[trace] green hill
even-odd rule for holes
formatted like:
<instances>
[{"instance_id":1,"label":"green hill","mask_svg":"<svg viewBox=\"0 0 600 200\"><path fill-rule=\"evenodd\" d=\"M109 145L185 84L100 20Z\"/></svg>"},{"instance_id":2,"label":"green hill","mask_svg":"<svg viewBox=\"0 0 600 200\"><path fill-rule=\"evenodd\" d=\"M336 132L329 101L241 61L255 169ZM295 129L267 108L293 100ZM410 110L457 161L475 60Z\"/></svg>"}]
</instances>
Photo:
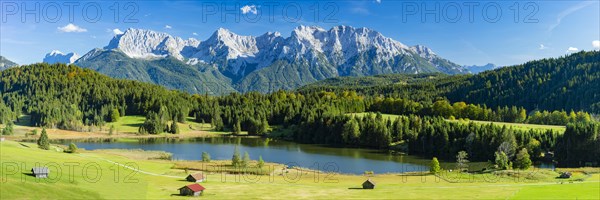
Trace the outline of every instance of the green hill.
<instances>
[{"instance_id":1,"label":"green hill","mask_svg":"<svg viewBox=\"0 0 600 200\"><path fill-rule=\"evenodd\" d=\"M475 75L458 75L454 76L440 75L395 75L343 78L328 79L300 88L299 91L303 92L323 90L328 91L336 91L353 90L365 95L382 95L392 97L399 97L419 101L433 101L437 98L445 98L453 102L462 101L477 104L484 104L489 107L506 106L516 106L523 107L529 110L582 110L596 113L600 113L600 52L596 51L574 53L564 57L538 60L519 65L488 71Z\"/></svg>"}]
</instances>

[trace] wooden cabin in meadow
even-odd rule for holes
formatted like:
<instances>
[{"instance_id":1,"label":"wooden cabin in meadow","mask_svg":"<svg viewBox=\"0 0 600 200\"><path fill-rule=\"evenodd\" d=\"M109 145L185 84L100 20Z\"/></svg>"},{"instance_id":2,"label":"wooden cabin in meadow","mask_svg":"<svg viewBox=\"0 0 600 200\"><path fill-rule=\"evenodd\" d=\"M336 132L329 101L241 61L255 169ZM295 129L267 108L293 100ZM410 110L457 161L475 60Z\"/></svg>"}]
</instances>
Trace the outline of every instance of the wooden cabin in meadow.
<instances>
[{"instance_id":1,"label":"wooden cabin in meadow","mask_svg":"<svg viewBox=\"0 0 600 200\"><path fill-rule=\"evenodd\" d=\"M374 182L370 179L366 180L362 185L363 189L374 189L375 185L376 185L375 182Z\"/></svg>"},{"instance_id":2,"label":"wooden cabin in meadow","mask_svg":"<svg viewBox=\"0 0 600 200\"><path fill-rule=\"evenodd\" d=\"M205 179L205 177L203 173L197 173L195 174L191 174L186 177L186 180L190 182L203 182Z\"/></svg>"},{"instance_id":3,"label":"wooden cabin in meadow","mask_svg":"<svg viewBox=\"0 0 600 200\"><path fill-rule=\"evenodd\" d=\"M205 189L204 187L196 183L181 187L183 188L179 188L180 195L183 196L197 196L202 195L202 194Z\"/></svg>"},{"instance_id":4,"label":"wooden cabin in meadow","mask_svg":"<svg viewBox=\"0 0 600 200\"><path fill-rule=\"evenodd\" d=\"M566 179L571 178L572 174L573 173L568 172L564 172L560 174L559 178L561 178Z\"/></svg>"},{"instance_id":5,"label":"wooden cabin in meadow","mask_svg":"<svg viewBox=\"0 0 600 200\"><path fill-rule=\"evenodd\" d=\"M46 167L35 167L31 169L31 171L36 178L47 178L49 174L50 170Z\"/></svg>"}]
</instances>

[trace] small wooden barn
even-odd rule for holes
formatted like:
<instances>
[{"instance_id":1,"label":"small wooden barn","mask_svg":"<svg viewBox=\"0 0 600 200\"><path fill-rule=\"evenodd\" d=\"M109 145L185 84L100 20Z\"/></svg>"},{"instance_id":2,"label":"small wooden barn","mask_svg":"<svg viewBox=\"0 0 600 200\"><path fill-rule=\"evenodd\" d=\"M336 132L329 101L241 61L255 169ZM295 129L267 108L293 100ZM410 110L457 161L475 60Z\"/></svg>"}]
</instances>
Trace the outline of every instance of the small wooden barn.
<instances>
[{"instance_id":1,"label":"small wooden barn","mask_svg":"<svg viewBox=\"0 0 600 200\"><path fill-rule=\"evenodd\" d=\"M362 185L363 189L374 189L374 188L376 184L375 182L374 182L370 179L366 180Z\"/></svg>"},{"instance_id":2,"label":"small wooden barn","mask_svg":"<svg viewBox=\"0 0 600 200\"><path fill-rule=\"evenodd\" d=\"M202 194L205 189L204 187L196 183L194 184L192 184L179 188L180 195L183 196L198 196Z\"/></svg>"},{"instance_id":3,"label":"small wooden barn","mask_svg":"<svg viewBox=\"0 0 600 200\"><path fill-rule=\"evenodd\" d=\"M31 169L31 171L36 178L47 178L50 172L50 170L46 167L35 167Z\"/></svg>"},{"instance_id":4,"label":"small wooden barn","mask_svg":"<svg viewBox=\"0 0 600 200\"><path fill-rule=\"evenodd\" d=\"M203 182L205 179L205 177L203 173L197 173L195 174L191 174L186 177L186 180L190 182Z\"/></svg>"},{"instance_id":5,"label":"small wooden barn","mask_svg":"<svg viewBox=\"0 0 600 200\"><path fill-rule=\"evenodd\" d=\"M571 178L572 174L573 173L568 172L564 172L560 174L559 178L561 178L566 179Z\"/></svg>"}]
</instances>

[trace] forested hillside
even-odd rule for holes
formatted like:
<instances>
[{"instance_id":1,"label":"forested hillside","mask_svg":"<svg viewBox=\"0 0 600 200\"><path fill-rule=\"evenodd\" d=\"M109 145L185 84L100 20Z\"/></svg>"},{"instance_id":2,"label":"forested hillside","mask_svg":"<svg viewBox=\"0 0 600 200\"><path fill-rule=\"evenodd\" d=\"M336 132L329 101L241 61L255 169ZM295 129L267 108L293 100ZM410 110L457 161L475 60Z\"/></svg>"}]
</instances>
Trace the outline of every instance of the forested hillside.
<instances>
[{"instance_id":1,"label":"forested hillside","mask_svg":"<svg viewBox=\"0 0 600 200\"><path fill-rule=\"evenodd\" d=\"M0 89L3 101L0 105L2 122L15 121L20 114L31 114L31 124L38 126L47 126L79 130L85 125L101 125L107 121L111 121L110 114L116 112L122 115L144 115L151 110L157 112L162 108L169 110L172 114L185 116L189 111L189 95L180 92L167 90L160 86L133 81L113 79L89 69L84 69L71 65L57 64L49 65L43 63L9 69L1 72Z\"/></svg>"},{"instance_id":2,"label":"forested hillside","mask_svg":"<svg viewBox=\"0 0 600 200\"><path fill-rule=\"evenodd\" d=\"M252 135L266 135L269 127L276 126L286 130L289 134L281 137L298 142L389 149L401 143L407 153L451 159L460 151L468 151L474 161L494 160L499 152L504 152L510 160L516 151L525 148L532 152L532 159L542 159L542 152L557 151L560 165L579 166L583 163L600 161L600 150L592 148L599 144L598 127L588 113L553 111L543 112L527 115L525 108L515 106L490 108L483 105L443 100L427 101L422 99L437 99L435 93L427 95L435 79L449 88L457 83L450 80L467 80L461 77L427 76L408 76L409 80L395 83L390 88L403 88L397 96L413 94L418 91L421 101L414 101L407 98L384 98L377 95L365 95L374 92L378 86L363 88L357 91L337 90L333 92L322 91L314 88L300 92L279 91L271 94L250 93L242 94L235 93L225 96L192 95L141 82L113 79L92 70L79 68L73 65L53 64L34 64L1 71L0 88L1 97L0 114L2 124L10 124L23 114L31 115L31 125L83 131L90 127L99 127L124 115L144 115L147 119L139 129L139 134L177 133L168 128L172 121L185 122L187 117L195 117L196 121L210 123L215 131L226 131L235 134L245 131ZM445 118L453 117L497 121L525 122L534 119L541 123L570 125L565 133L532 129L527 131L493 125L448 122ZM397 119L384 119L380 114L353 117L349 114L368 111L401 114ZM582 151L589 152L589 156L567 156ZM375 78L367 84L374 84L385 81Z\"/></svg>"},{"instance_id":3,"label":"forested hillside","mask_svg":"<svg viewBox=\"0 0 600 200\"><path fill-rule=\"evenodd\" d=\"M502 68L497 70L485 72L469 78L465 82L458 81L459 87L454 86L445 95L452 101L464 101L472 103L484 103L490 107L509 105L522 106L528 109L559 110L584 110L600 114L600 52L596 51L575 53L565 57L533 61L520 65Z\"/></svg>"},{"instance_id":4,"label":"forested hillside","mask_svg":"<svg viewBox=\"0 0 600 200\"><path fill-rule=\"evenodd\" d=\"M491 108L509 106L523 107L528 110L582 110L595 113L600 113L600 52L596 51L585 52L583 51L559 58L544 59L510 67L506 67L473 75L443 76L433 76L427 79L406 84L402 81L395 81L391 83L382 80L373 84L368 83L378 77L363 77L348 79L332 79L318 82L301 88L301 92L325 90L339 92L350 90L366 95L381 95L418 101L432 102L439 98L445 98L452 102L462 101L475 104L483 104Z\"/></svg>"}]
</instances>

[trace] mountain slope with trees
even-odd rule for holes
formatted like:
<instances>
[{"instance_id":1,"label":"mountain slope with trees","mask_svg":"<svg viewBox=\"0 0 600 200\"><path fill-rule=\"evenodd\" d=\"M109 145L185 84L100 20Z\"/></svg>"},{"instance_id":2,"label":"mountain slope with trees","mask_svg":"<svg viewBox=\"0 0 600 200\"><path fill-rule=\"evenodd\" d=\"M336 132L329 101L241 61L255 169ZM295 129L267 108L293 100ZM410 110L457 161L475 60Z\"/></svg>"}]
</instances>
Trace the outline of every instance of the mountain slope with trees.
<instances>
[{"instance_id":1,"label":"mountain slope with trees","mask_svg":"<svg viewBox=\"0 0 600 200\"><path fill-rule=\"evenodd\" d=\"M523 107L528 110L570 110L600 113L600 51L583 51L562 57L538 60L519 65L484 72L475 75L435 76L406 84L391 83L384 81L375 82L381 85L371 84L362 84L358 86L354 83L365 83L378 77L360 77L352 79L332 79L322 81L299 88L300 92L319 91L329 91L340 92L350 90L367 96L377 95L421 101L433 102L440 98L447 99L451 102L466 102L474 104L484 104L490 108L509 106Z\"/></svg>"}]
</instances>

